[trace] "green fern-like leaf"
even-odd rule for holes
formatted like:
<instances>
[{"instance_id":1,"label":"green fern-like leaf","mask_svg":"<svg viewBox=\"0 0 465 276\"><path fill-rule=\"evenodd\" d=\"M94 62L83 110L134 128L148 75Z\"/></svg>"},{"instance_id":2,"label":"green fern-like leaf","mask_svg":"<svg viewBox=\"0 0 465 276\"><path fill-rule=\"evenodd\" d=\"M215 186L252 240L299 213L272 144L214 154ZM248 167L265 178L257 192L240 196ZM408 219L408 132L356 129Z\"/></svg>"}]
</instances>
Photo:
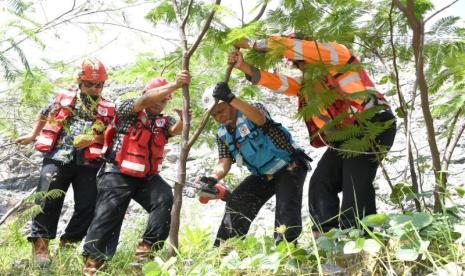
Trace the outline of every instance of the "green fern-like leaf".
<instances>
[{"instance_id":1,"label":"green fern-like leaf","mask_svg":"<svg viewBox=\"0 0 465 276\"><path fill-rule=\"evenodd\" d=\"M344 158L349 158L357 156L366 152L369 152L371 146L370 141L365 135L364 137L358 138L353 138L343 142L339 148L341 149L340 153L343 157Z\"/></svg>"},{"instance_id":2,"label":"green fern-like leaf","mask_svg":"<svg viewBox=\"0 0 465 276\"><path fill-rule=\"evenodd\" d=\"M358 125L352 124L354 125L349 125L341 129L339 129L327 135L325 139L329 142L338 142L345 141L358 136L361 134L363 129Z\"/></svg>"}]
</instances>

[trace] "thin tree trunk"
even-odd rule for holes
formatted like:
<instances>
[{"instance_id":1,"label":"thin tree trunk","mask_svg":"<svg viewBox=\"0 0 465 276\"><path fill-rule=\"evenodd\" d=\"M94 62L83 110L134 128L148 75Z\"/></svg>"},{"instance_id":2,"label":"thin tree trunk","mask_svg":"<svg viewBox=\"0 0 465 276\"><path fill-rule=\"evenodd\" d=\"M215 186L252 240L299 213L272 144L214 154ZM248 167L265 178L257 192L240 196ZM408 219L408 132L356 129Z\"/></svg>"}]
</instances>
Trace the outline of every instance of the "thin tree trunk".
<instances>
[{"instance_id":1,"label":"thin tree trunk","mask_svg":"<svg viewBox=\"0 0 465 276\"><path fill-rule=\"evenodd\" d=\"M436 183L434 190L434 211L438 212L442 210L445 189L447 181L442 171L441 166L440 154L437 145L434 127L434 122L431 113L428 94L429 90L425 76L424 71L423 43L424 41L424 23L422 19L417 17L414 12L413 0L408 0L406 7L398 0L393 0L393 3L404 13L407 18L408 23L413 33L412 45L414 53L416 69L416 79L420 92L421 106L427 132L428 140L433 166L433 170L435 175Z\"/></svg>"},{"instance_id":2,"label":"thin tree trunk","mask_svg":"<svg viewBox=\"0 0 465 276\"><path fill-rule=\"evenodd\" d=\"M171 221L169 238L170 244L168 255L173 256L179 244L180 213L182 206L182 193L186 180L186 167L188 154L192 145L189 142L190 120L189 112L190 108L190 101L189 86L185 84L182 88L183 106L183 128L181 136L182 139L180 157L178 163L178 178L174 188L174 201L171 213ZM179 34L183 51L182 70L189 71L190 58L197 49L203 38L209 28L215 14L215 8L212 9L200 33L192 46L189 49L185 29L191 10L194 0L190 0L185 17L183 18L180 8L176 0L172 0L172 4L175 11L178 24ZM221 0L216 0L215 4L220 6Z\"/></svg>"},{"instance_id":3,"label":"thin tree trunk","mask_svg":"<svg viewBox=\"0 0 465 276\"><path fill-rule=\"evenodd\" d=\"M419 186L414 162L413 155L411 148L410 135L410 123L409 119L408 108L405 102L405 99L400 88L400 83L397 62L397 55L393 37L393 25L392 14L394 6L392 2L391 7L389 14L390 32L390 39L393 56L393 65L395 77L397 94L399 99L399 107L402 114L405 128L406 140L407 145L406 149L412 183L412 191L417 194L419 193ZM421 212L421 205L418 199L415 198L414 200L417 212Z\"/></svg>"}]
</instances>

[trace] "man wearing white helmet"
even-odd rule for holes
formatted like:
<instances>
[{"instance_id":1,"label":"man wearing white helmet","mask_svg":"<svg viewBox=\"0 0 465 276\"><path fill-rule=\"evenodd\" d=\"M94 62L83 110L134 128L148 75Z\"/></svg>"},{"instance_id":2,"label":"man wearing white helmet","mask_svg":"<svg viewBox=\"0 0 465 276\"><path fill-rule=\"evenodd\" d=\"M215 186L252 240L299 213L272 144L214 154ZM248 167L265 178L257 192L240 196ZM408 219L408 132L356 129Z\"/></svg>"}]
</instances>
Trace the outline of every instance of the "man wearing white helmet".
<instances>
[{"instance_id":1,"label":"man wearing white helmet","mask_svg":"<svg viewBox=\"0 0 465 276\"><path fill-rule=\"evenodd\" d=\"M219 161L210 176L202 176L201 181L213 186L227 175L233 162L240 166L245 165L251 173L238 186L226 199L226 211L215 241L216 247L222 241L233 237L246 235L252 222L261 208L272 196L276 195L275 227L285 226L285 231L274 234L277 242L284 240L295 241L301 232L301 212L302 190L307 171L307 163L309 159L294 142L290 133L280 124L273 121L269 113L261 103L249 104L236 97L231 91L226 83L222 82L204 92L202 102L205 108L211 107L215 101L215 97L219 101L212 110L211 115L220 124L217 134L216 141L219 153Z\"/></svg>"}]
</instances>

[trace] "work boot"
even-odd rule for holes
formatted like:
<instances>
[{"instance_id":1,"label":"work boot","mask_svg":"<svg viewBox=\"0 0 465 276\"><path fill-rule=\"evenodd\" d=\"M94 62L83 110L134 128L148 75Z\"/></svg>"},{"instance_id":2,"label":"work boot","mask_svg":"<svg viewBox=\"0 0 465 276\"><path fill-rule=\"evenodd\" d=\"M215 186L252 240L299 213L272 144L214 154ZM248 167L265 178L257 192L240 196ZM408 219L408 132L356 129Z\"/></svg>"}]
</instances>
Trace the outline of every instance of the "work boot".
<instances>
[{"instance_id":1,"label":"work boot","mask_svg":"<svg viewBox=\"0 0 465 276\"><path fill-rule=\"evenodd\" d=\"M83 275L84 276L94 276L99 269L103 266L104 262L95 260L88 256L86 256L84 260Z\"/></svg>"},{"instance_id":2,"label":"work boot","mask_svg":"<svg viewBox=\"0 0 465 276\"><path fill-rule=\"evenodd\" d=\"M135 252L134 259L134 263L140 264L145 263L151 260L153 256L152 254L153 252L152 247L153 246L149 244L142 240L139 240L139 242Z\"/></svg>"},{"instance_id":3,"label":"work boot","mask_svg":"<svg viewBox=\"0 0 465 276\"><path fill-rule=\"evenodd\" d=\"M49 266L51 261L48 249L49 244L49 240L40 238L39 238L32 242L33 254L35 258L35 261L38 266L42 268Z\"/></svg>"}]
</instances>

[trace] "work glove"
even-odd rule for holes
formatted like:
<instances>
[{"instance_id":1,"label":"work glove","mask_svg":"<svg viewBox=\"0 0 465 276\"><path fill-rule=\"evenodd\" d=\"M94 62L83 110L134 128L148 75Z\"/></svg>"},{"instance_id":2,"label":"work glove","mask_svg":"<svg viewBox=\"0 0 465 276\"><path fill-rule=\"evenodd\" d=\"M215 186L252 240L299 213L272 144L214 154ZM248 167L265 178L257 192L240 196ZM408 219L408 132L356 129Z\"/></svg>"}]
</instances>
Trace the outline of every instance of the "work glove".
<instances>
[{"instance_id":1,"label":"work glove","mask_svg":"<svg viewBox=\"0 0 465 276\"><path fill-rule=\"evenodd\" d=\"M230 192L228 188L218 182L216 178L203 176L198 180L203 183L200 189L198 194L199 196L199 201L204 204L208 203L209 200L220 199L224 201L226 201L228 197L229 199Z\"/></svg>"},{"instance_id":2,"label":"work glove","mask_svg":"<svg viewBox=\"0 0 465 276\"><path fill-rule=\"evenodd\" d=\"M227 83L225 82L219 82L215 87L213 92L213 96L217 99L223 101L227 103L230 103L235 97L235 96L231 91Z\"/></svg>"},{"instance_id":3,"label":"work glove","mask_svg":"<svg viewBox=\"0 0 465 276\"><path fill-rule=\"evenodd\" d=\"M216 178L213 177L203 176L198 180L202 183L203 183L207 184L210 187L212 187L219 182L218 181Z\"/></svg>"}]
</instances>

